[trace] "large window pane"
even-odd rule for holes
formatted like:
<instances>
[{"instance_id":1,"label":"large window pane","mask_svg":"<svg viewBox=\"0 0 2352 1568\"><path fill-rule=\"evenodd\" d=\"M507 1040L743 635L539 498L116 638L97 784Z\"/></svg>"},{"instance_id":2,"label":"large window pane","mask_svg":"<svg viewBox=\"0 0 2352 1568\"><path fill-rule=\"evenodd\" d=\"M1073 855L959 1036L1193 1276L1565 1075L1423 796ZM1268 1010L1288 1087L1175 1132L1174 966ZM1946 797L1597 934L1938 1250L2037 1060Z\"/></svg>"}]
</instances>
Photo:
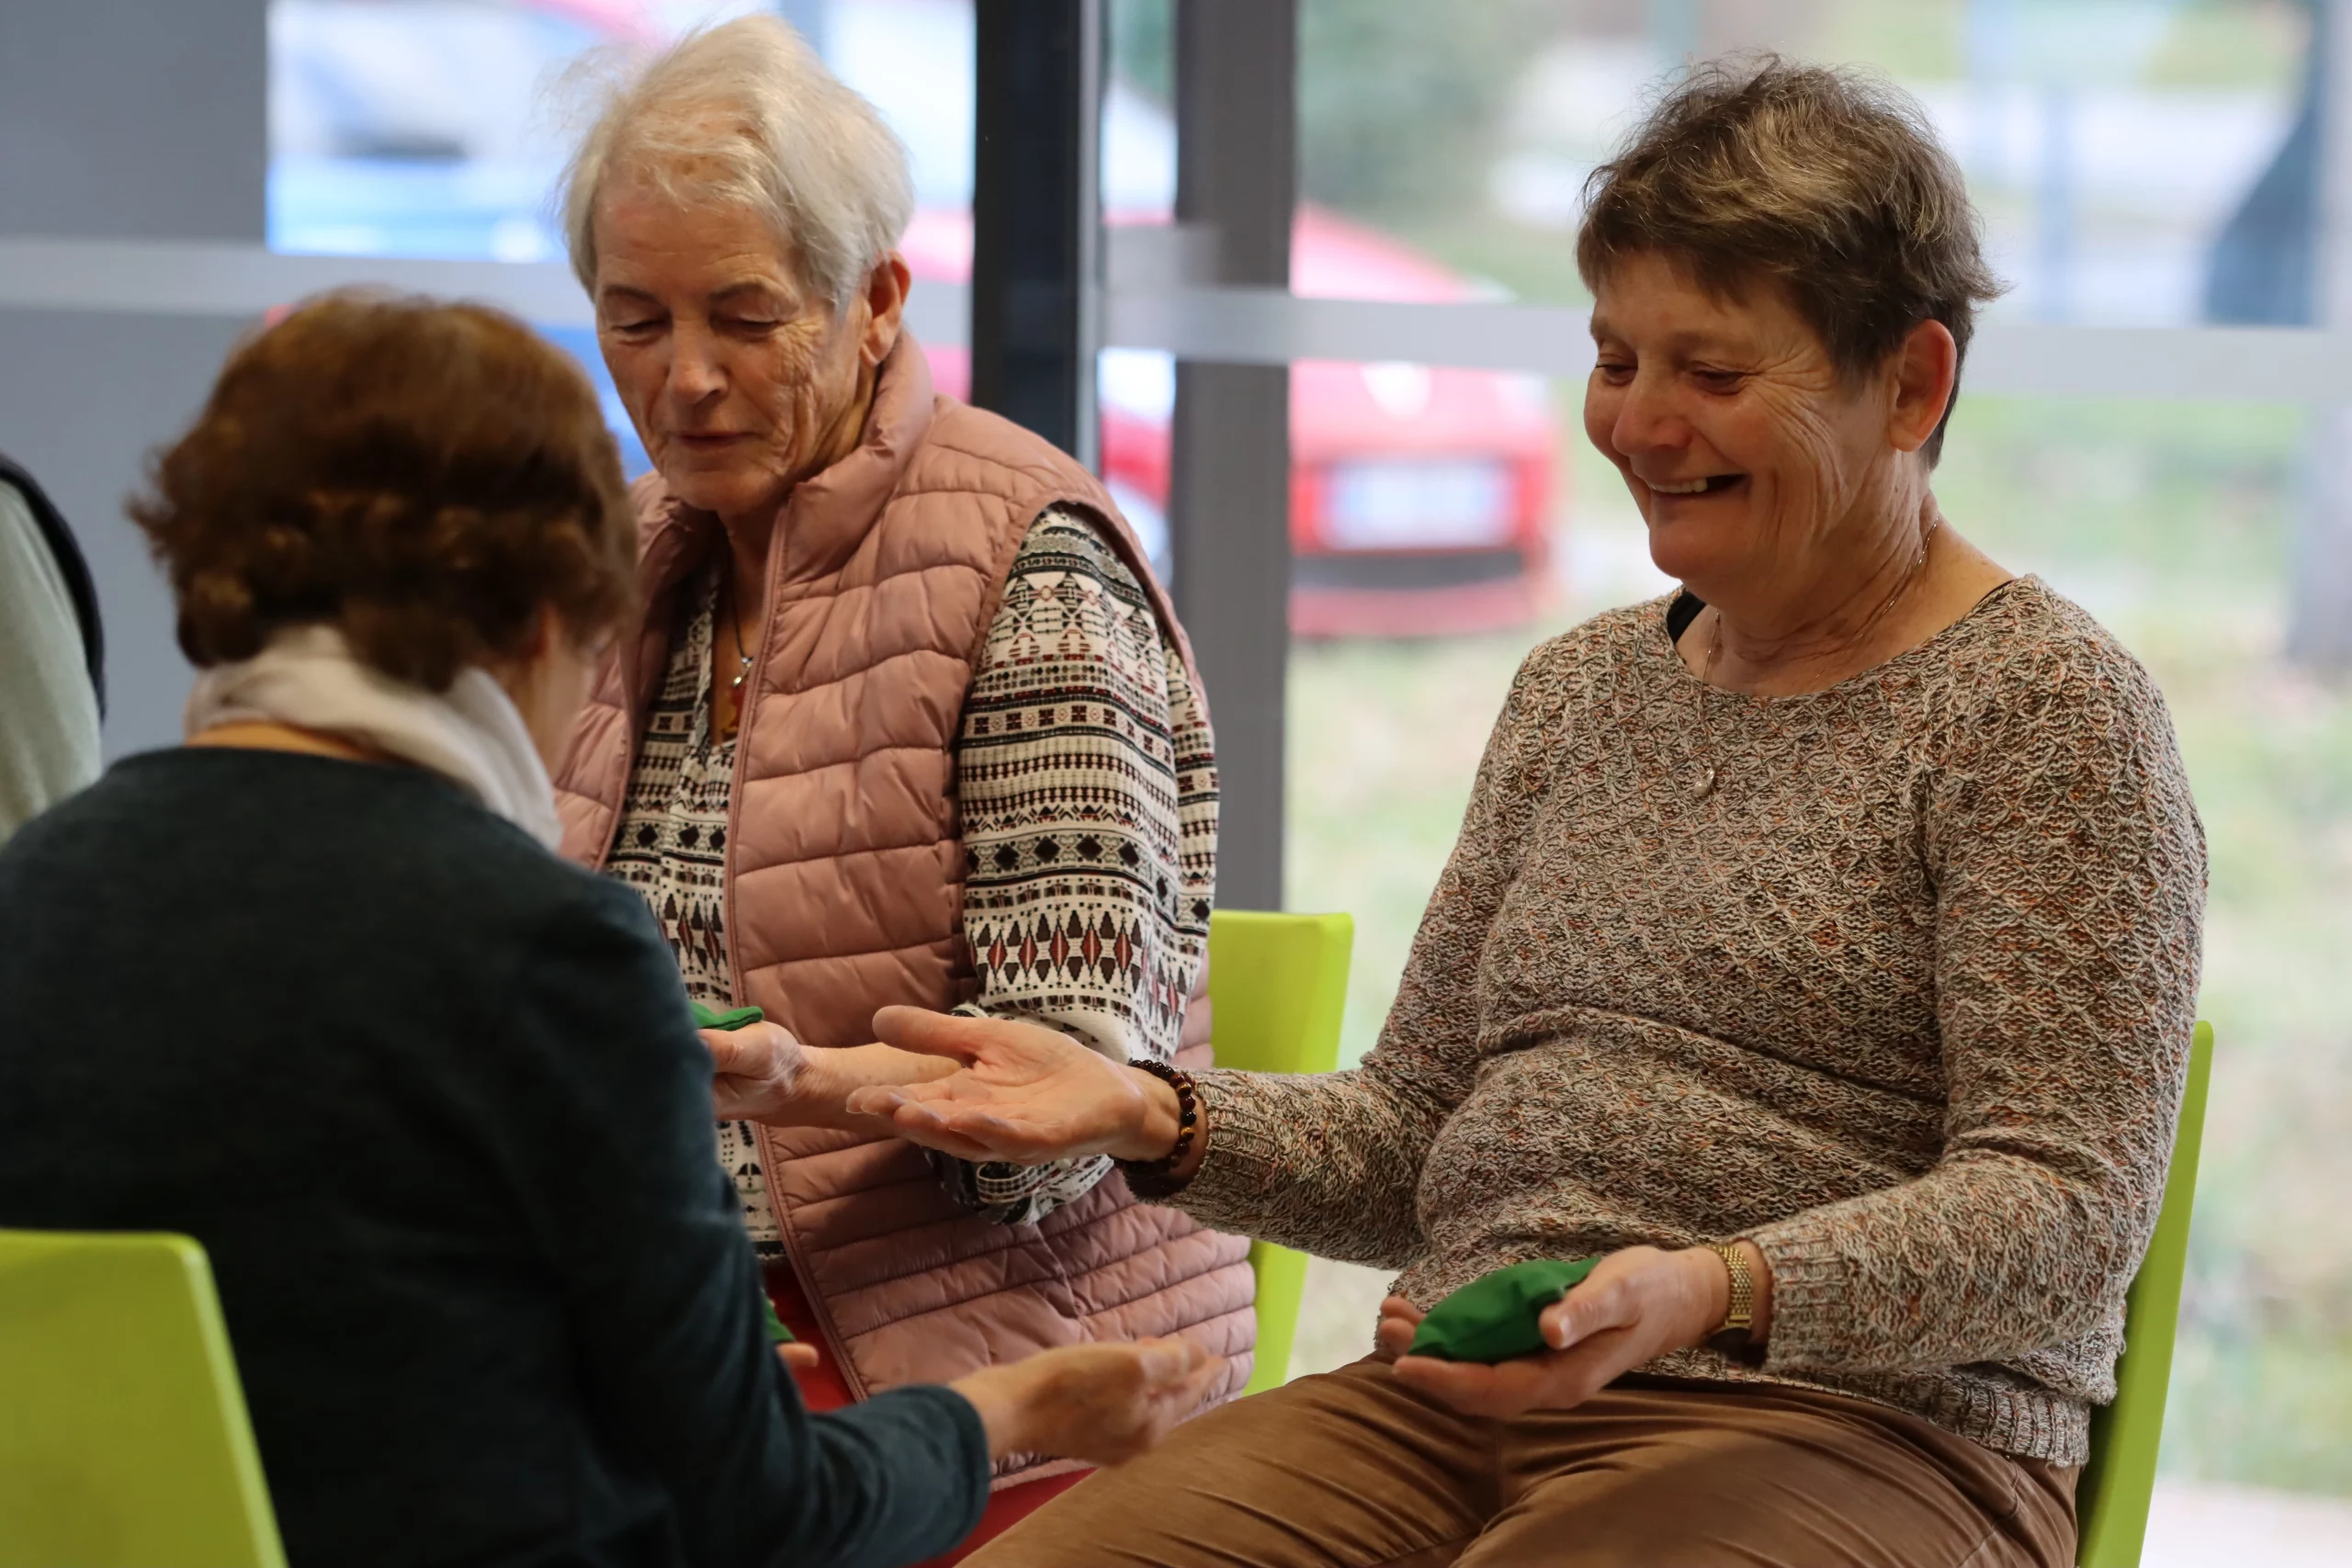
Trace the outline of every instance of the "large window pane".
<instances>
[{"instance_id":1,"label":"large window pane","mask_svg":"<svg viewBox=\"0 0 2352 1568\"><path fill-rule=\"evenodd\" d=\"M1505 3L1462 13L1386 0L1302 0L1302 209L1377 233L1492 289L1530 300L1578 302L1571 250L1582 186L1675 62L1747 46L1877 68L1916 93L1967 175L2009 293L1992 311L2000 321L2161 327L2313 321L2319 190L2312 78L2312 6L2214 0L1956 0L1896 7L1855 0L1565 6ZM2300 408L2103 403L1973 396L1962 402L1937 488L1953 525L2013 569L2039 572L2115 629L2151 666L2170 700L2211 845L2213 874L2203 1005L2222 1038L2165 1461L2174 1473L2262 1486L2352 1493L2352 1230L2338 1212L2352 1070L2352 1011L2332 964L2352 908L2352 701L2287 658L2295 564L2332 527L2314 496L2312 419ZM1302 640L1293 661L1289 896L1295 908L1351 909L1361 933L1345 1043L1351 1059L1371 1043L1465 799L1480 746L1518 660L1534 638L1604 606L1663 590L1622 484L1576 427L1581 387L1557 387L1552 601L1530 625L1448 638ZM1317 1264L1295 1371L1329 1366L1362 1353L1384 1279L1372 1271ZM1359 297L1415 297L1360 283Z\"/></svg>"},{"instance_id":2,"label":"large window pane","mask_svg":"<svg viewBox=\"0 0 2352 1568\"><path fill-rule=\"evenodd\" d=\"M970 275L973 102L971 0L801 0L780 6L741 0L271 0L269 242L279 252L558 263L564 254L553 199L599 51L616 60L731 17L769 9L797 26L842 78L871 99L909 148L919 209L904 244L917 283L965 283ZM583 363L599 386L631 474L647 467L588 330L541 328ZM948 348L933 357L946 389L961 392L969 376L963 351Z\"/></svg>"},{"instance_id":3,"label":"large window pane","mask_svg":"<svg viewBox=\"0 0 2352 1568\"><path fill-rule=\"evenodd\" d=\"M1888 6L1871 0L1790 0L1735 6L1682 3L1565 7L1520 0L1467 7L1307 0L1302 6L1301 148L1304 202L1405 239L1466 275L1532 300L1580 299L1568 253L1586 175L1607 156L1666 73L1687 59L1752 48L1878 69L1915 93L1962 164L1984 217L1995 265L2015 287L1996 314L2093 324L2184 325L2202 319L2307 321L2308 258L2319 209L2314 126L2290 137L2311 109L2309 9L2282 0L1974 0Z\"/></svg>"}]
</instances>

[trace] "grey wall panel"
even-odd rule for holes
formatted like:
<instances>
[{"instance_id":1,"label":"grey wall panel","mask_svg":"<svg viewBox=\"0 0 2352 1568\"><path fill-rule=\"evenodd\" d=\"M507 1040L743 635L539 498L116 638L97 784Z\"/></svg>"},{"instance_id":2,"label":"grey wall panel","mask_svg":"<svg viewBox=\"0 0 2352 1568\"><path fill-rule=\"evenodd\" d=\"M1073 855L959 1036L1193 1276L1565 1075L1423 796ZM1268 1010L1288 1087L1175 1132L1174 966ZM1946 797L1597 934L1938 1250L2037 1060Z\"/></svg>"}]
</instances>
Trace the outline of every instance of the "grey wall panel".
<instances>
[{"instance_id":1,"label":"grey wall panel","mask_svg":"<svg viewBox=\"0 0 2352 1568\"><path fill-rule=\"evenodd\" d=\"M1288 372L1283 368L1179 361L1174 417L1171 522L1176 604L1193 647L1214 725L1221 790L1217 900L1220 907L1252 910L1284 908L1286 694L1291 552L1288 527Z\"/></svg>"},{"instance_id":2,"label":"grey wall panel","mask_svg":"<svg viewBox=\"0 0 2352 1568\"><path fill-rule=\"evenodd\" d=\"M266 238L267 135L267 0L0 0L0 236L261 242ZM0 309L0 445L30 467L74 525L96 576L107 626L110 705L105 738L109 758L175 739L189 672L174 642L168 597L122 507L148 449L185 428L244 323L235 318Z\"/></svg>"},{"instance_id":3,"label":"grey wall panel","mask_svg":"<svg viewBox=\"0 0 2352 1568\"><path fill-rule=\"evenodd\" d=\"M0 232L64 236L257 240L266 235L267 57L265 0L0 0Z\"/></svg>"},{"instance_id":4,"label":"grey wall panel","mask_svg":"<svg viewBox=\"0 0 2352 1568\"><path fill-rule=\"evenodd\" d=\"M148 317L105 313L0 310L0 446L32 470L73 525L96 581L107 634L109 706L104 738L108 759L176 740L190 672L175 642L168 592L123 508L150 448L176 435L194 416L242 323L228 319Z\"/></svg>"}]
</instances>

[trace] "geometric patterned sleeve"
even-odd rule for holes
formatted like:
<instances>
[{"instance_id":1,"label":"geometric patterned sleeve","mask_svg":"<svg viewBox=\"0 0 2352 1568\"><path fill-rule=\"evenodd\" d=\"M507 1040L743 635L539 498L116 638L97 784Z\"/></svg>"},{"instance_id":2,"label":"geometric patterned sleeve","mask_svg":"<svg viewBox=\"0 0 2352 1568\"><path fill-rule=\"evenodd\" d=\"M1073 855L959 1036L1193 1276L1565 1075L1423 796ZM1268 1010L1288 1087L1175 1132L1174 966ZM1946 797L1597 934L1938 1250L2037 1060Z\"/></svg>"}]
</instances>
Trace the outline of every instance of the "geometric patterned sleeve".
<instances>
[{"instance_id":1,"label":"geometric patterned sleeve","mask_svg":"<svg viewBox=\"0 0 2352 1568\"><path fill-rule=\"evenodd\" d=\"M1174 1058L1187 1000L1203 967L1215 887L1217 790L1213 736L1186 671L1134 573L1084 516L1053 508L1035 518L1016 557L963 712L956 761L967 872L963 921L980 987L977 999L957 1011L1036 1021L1071 1035L1114 1060ZM1110 1167L1099 1157L1026 1167L940 1157L944 1179L967 1204L1001 1223L1031 1223L1091 1190Z\"/></svg>"}]
</instances>

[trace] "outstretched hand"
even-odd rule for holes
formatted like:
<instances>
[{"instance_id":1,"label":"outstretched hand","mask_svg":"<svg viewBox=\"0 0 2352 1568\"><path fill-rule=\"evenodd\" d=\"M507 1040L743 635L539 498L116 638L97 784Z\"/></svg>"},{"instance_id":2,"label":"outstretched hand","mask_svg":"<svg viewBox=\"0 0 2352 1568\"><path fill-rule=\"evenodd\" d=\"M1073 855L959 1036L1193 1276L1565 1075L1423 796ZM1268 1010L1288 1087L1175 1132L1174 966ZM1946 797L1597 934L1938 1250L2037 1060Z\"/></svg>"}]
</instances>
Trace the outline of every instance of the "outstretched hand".
<instances>
[{"instance_id":1,"label":"outstretched hand","mask_svg":"<svg viewBox=\"0 0 2352 1568\"><path fill-rule=\"evenodd\" d=\"M1153 1447L1179 1422L1194 1412L1224 1370L1224 1360L1189 1341L1173 1337L1131 1342L1072 1346L1046 1350L1021 1361L985 1368L949 1385L972 1403L989 1434L992 1457L1028 1453L1080 1459L1113 1466Z\"/></svg>"},{"instance_id":2,"label":"outstretched hand","mask_svg":"<svg viewBox=\"0 0 2352 1568\"><path fill-rule=\"evenodd\" d=\"M1102 1153L1127 1159L1153 1159L1166 1155L1174 1143L1173 1096L1159 1080L1111 1061L1067 1035L1036 1024L940 1013L901 1006L882 1009L873 1021L877 1039L900 1050L952 1059L960 1069L929 1082L859 1089L847 1100L850 1111L884 1118L900 1137L965 1158L1030 1165Z\"/></svg>"},{"instance_id":3,"label":"outstretched hand","mask_svg":"<svg viewBox=\"0 0 2352 1568\"><path fill-rule=\"evenodd\" d=\"M840 1048L813 1048L803 1045L790 1032L772 1022L756 1021L733 1031L705 1030L698 1032L712 1059L714 1112L719 1121L750 1120L778 1126L817 1126L887 1136L892 1130L883 1121L852 1112L846 1102L860 1088L920 1083L957 1070L956 1064L935 1055L910 1054L878 1043Z\"/></svg>"}]
</instances>

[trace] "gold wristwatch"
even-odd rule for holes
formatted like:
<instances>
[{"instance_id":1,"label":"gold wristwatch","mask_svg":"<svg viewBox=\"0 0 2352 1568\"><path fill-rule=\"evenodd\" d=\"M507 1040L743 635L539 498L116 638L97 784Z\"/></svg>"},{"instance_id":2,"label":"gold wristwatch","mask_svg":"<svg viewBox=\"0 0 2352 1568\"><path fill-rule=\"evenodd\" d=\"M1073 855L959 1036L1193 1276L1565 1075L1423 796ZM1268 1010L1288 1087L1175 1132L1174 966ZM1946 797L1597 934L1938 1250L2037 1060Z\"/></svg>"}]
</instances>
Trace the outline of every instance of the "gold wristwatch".
<instances>
[{"instance_id":1,"label":"gold wristwatch","mask_svg":"<svg viewBox=\"0 0 2352 1568\"><path fill-rule=\"evenodd\" d=\"M1729 1275L1729 1297L1725 1317L1707 1335L1706 1347L1735 1359L1751 1363L1761 1359L1761 1348L1753 1338L1756 1293L1754 1275L1736 1244L1708 1244L1707 1249L1722 1258Z\"/></svg>"}]
</instances>

